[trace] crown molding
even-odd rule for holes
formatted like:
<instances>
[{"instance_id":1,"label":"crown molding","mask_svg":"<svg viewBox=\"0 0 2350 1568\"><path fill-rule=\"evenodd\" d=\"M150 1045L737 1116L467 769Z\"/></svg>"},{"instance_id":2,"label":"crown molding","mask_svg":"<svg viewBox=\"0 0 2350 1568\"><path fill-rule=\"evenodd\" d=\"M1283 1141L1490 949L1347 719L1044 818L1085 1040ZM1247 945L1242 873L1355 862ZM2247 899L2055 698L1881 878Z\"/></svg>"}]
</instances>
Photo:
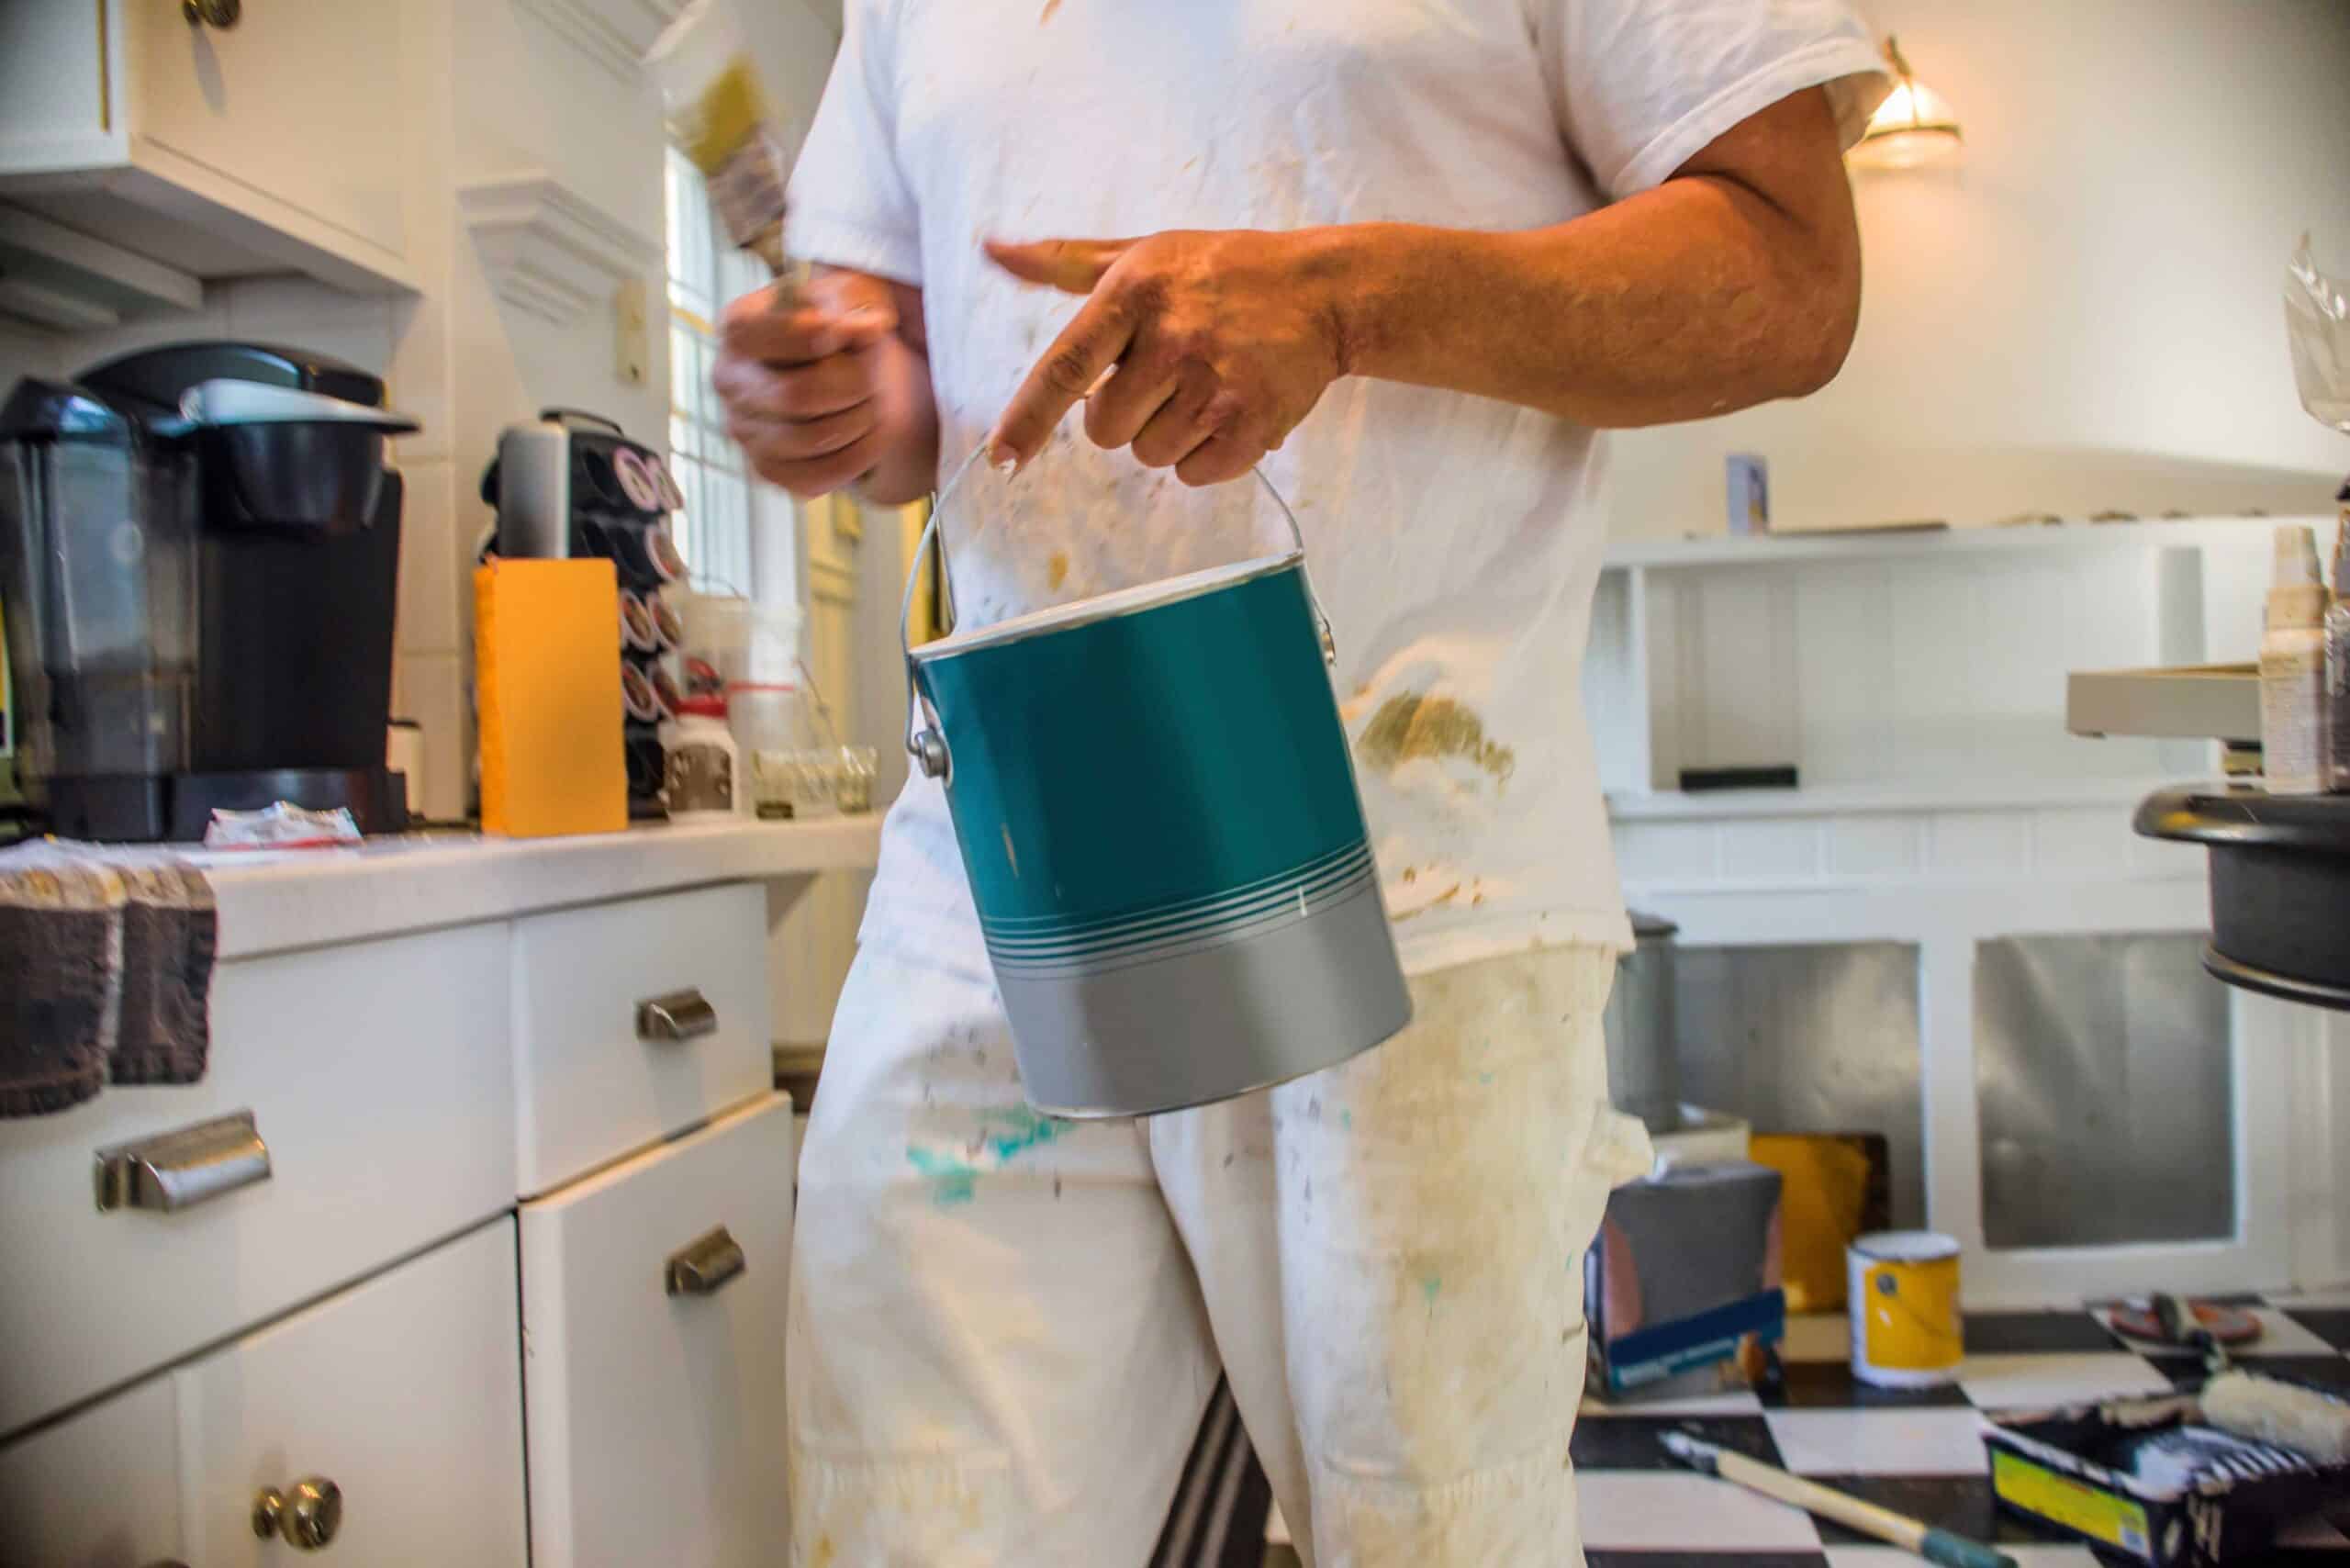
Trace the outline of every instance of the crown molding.
<instances>
[{"instance_id":1,"label":"crown molding","mask_svg":"<svg viewBox=\"0 0 2350 1568\"><path fill-rule=\"evenodd\" d=\"M458 207L499 298L560 327L571 325L589 309L605 308L620 283L654 270L665 253L663 241L631 227L548 174L536 172L464 185L457 191Z\"/></svg>"}]
</instances>

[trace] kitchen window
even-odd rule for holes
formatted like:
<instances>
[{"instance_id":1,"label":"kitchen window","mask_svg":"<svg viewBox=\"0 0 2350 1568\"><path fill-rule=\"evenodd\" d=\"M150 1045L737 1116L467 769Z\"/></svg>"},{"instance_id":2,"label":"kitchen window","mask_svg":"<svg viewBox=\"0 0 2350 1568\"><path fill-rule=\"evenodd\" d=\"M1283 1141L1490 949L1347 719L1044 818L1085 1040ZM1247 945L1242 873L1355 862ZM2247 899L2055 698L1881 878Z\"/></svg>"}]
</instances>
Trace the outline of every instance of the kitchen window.
<instances>
[{"instance_id":1,"label":"kitchen window","mask_svg":"<svg viewBox=\"0 0 2350 1568\"><path fill-rule=\"evenodd\" d=\"M696 589L789 602L798 598L791 585L754 579L795 559L795 550L754 549L754 528L789 528L795 520L787 498L750 478L740 449L726 434L724 412L711 384L719 316L728 301L768 281L761 263L725 242L698 170L673 148L666 154L666 183L671 385L669 457L685 501L676 530Z\"/></svg>"}]
</instances>

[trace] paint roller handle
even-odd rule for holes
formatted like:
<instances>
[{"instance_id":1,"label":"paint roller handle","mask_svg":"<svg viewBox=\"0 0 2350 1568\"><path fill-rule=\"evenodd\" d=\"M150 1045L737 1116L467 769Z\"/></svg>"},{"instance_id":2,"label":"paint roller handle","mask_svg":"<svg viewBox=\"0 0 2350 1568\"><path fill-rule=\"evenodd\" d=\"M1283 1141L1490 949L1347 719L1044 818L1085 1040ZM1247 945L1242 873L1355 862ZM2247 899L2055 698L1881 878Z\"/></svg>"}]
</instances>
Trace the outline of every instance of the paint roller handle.
<instances>
[{"instance_id":1,"label":"paint roller handle","mask_svg":"<svg viewBox=\"0 0 2350 1568\"><path fill-rule=\"evenodd\" d=\"M1916 1548L1921 1557L1944 1568L2020 1568L2016 1559L1991 1547L1939 1529L1928 1529Z\"/></svg>"},{"instance_id":2,"label":"paint roller handle","mask_svg":"<svg viewBox=\"0 0 2350 1568\"><path fill-rule=\"evenodd\" d=\"M934 546L945 567L946 545L941 525L946 503L988 447L985 438L958 464L946 482L932 494L927 521L912 557L901 605L901 647L906 668L908 708L905 746L926 777L946 778L950 765L945 743L921 689L911 639L911 611L924 561ZM1301 526L1288 503L1260 466L1250 471L1276 506L1288 526L1302 569L1305 548ZM1336 644L1331 624L1307 578L1305 586L1308 607L1315 621L1326 663L1336 663Z\"/></svg>"}]
</instances>

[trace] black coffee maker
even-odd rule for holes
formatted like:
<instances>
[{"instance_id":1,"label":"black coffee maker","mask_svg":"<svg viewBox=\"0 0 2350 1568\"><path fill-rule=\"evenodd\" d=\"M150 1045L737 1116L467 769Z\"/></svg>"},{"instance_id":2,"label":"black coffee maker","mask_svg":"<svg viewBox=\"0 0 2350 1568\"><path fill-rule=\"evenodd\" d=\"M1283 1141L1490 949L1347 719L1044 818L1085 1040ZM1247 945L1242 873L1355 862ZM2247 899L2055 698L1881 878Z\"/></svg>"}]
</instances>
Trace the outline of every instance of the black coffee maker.
<instances>
[{"instance_id":1,"label":"black coffee maker","mask_svg":"<svg viewBox=\"0 0 2350 1568\"><path fill-rule=\"evenodd\" d=\"M384 409L382 380L321 354L246 342L198 342L142 351L88 369L69 385L26 379L0 408L0 593L18 723L18 773L46 828L62 836L106 840L200 840L215 809L253 810L282 801L314 809L347 808L366 833L406 826L402 781L385 767L403 485L386 462L385 437L416 431L416 422Z\"/></svg>"}]
</instances>

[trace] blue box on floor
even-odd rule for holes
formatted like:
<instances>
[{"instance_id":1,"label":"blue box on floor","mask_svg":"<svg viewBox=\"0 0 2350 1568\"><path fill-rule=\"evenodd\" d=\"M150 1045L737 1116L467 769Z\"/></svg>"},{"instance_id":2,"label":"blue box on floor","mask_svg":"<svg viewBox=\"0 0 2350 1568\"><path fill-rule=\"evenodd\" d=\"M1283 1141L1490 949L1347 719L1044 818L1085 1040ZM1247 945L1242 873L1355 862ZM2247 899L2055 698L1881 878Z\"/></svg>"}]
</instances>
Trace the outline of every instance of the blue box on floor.
<instances>
[{"instance_id":1,"label":"blue box on floor","mask_svg":"<svg viewBox=\"0 0 2350 1568\"><path fill-rule=\"evenodd\" d=\"M1779 1238L1780 1173L1769 1168L1741 1160L1676 1168L1619 1188L1609 1198L1599 1237L1585 1256L1585 1291L1593 1387L1605 1397L1667 1396L1751 1386L1762 1375L1769 1349L1784 1337L1785 1310L1780 1282Z\"/></svg>"}]
</instances>

